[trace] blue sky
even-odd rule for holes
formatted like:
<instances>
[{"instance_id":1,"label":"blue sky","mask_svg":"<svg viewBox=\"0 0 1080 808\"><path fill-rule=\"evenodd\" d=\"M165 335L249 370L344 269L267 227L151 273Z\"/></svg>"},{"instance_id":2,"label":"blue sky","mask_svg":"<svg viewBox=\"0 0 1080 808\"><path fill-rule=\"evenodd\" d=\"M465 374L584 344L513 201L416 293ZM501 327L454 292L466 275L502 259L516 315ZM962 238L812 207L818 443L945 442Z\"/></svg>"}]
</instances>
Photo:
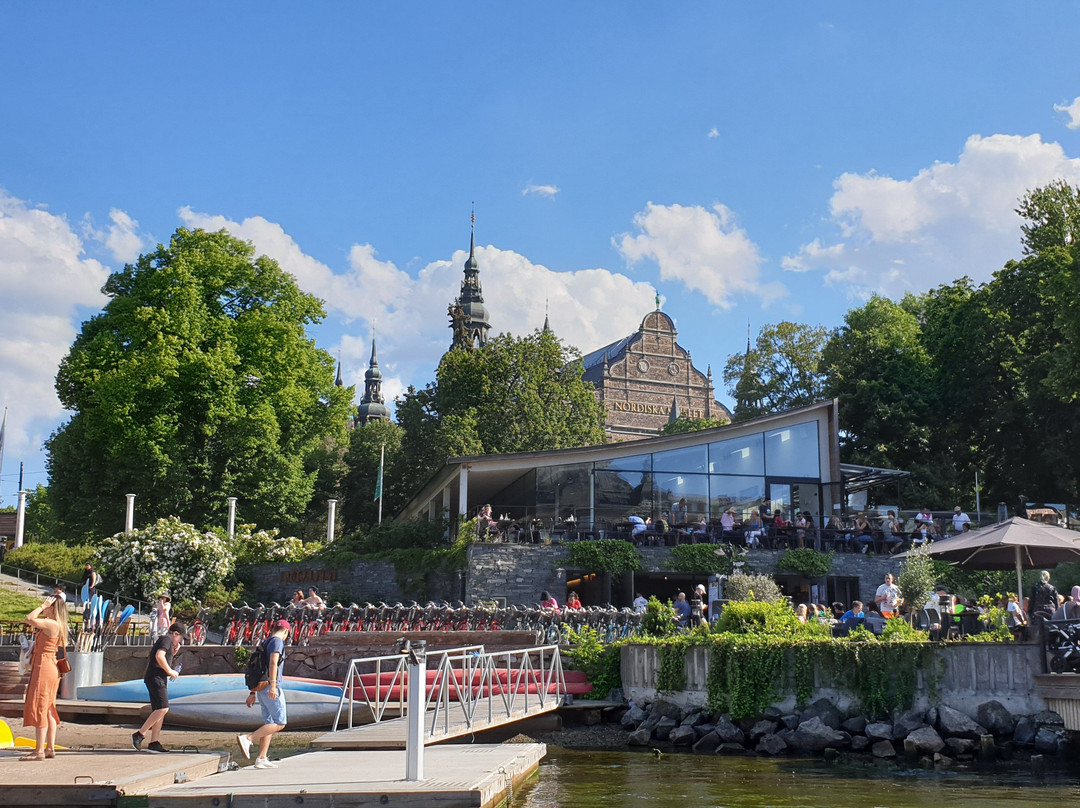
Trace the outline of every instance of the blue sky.
<instances>
[{"instance_id":1,"label":"blue sky","mask_svg":"<svg viewBox=\"0 0 1080 808\"><path fill-rule=\"evenodd\" d=\"M745 346L746 329L786 318L831 327L872 291L896 297L968 275L981 281L1019 252L1016 199L1026 189L1059 177L1080 184L1080 75L1074 54L1080 26L1074 4L942 3L426 3L38 3L0 4L0 300L0 405L9 407L0 503L14 503L19 461L26 461L28 486L45 481L42 441L65 419L52 387L56 367L83 320L101 308L104 277L183 226L226 227L293 271L302 286L327 301L328 320L313 332L320 345L343 359L347 380L361 385L374 326L388 394L428 380L450 337L444 312L459 285L473 201L481 277L495 330L522 334L541 325L547 300L554 330L585 353L635 330L658 290L697 366L711 365L718 380L726 357Z\"/></svg>"}]
</instances>

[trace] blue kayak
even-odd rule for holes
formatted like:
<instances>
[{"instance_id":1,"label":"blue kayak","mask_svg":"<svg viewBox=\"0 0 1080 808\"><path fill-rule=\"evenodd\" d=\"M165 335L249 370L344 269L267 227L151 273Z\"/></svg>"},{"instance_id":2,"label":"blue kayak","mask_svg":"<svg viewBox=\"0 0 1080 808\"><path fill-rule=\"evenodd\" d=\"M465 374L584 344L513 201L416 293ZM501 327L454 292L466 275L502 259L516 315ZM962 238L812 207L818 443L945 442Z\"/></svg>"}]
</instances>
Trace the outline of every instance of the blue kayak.
<instances>
[{"instance_id":1,"label":"blue kayak","mask_svg":"<svg viewBox=\"0 0 1080 808\"><path fill-rule=\"evenodd\" d=\"M243 674L182 675L169 683L168 691L170 700L212 693L227 692L247 692ZM150 700L142 678L93 686L78 687L77 698L81 700L146 703ZM334 681L285 676L282 685L285 692L305 692L340 698L343 689L341 684Z\"/></svg>"}]
</instances>

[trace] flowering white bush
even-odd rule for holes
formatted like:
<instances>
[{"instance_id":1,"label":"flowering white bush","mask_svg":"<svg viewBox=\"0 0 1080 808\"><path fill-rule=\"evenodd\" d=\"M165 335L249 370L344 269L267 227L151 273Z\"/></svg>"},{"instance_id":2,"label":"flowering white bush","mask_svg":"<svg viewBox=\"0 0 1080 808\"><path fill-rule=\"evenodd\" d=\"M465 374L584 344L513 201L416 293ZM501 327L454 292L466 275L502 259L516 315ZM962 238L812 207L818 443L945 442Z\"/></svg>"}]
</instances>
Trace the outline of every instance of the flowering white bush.
<instances>
[{"instance_id":1,"label":"flowering white bush","mask_svg":"<svg viewBox=\"0 0 1080 808\"><path fill-rule=\"evenodd\" d=\"M176 517L162 518L146 528L134 530L130 533L118 533L104 541L95 554L95 561L116 584L118 591L146 600L152 600L157 594L168 593L174 598L201 599L211 587L224 581L234 570L235 558L227 543L213 532L202 533L192 525L183 523Z\"/></svg>"},{"instance_id":2,"label":"flowering white bush","mask_svg":"<svg viewBox=\"0 0 1080 808\"><path fill-rule=\"evenodd\" d=\"M274 528L255 531L253 524L242 524L236 526L233 550L237 565L273 562L292 562L304 560L322 547L322 543L314 542L304 543L298 538L292 536L280 538L278 529Z\"/></svg>"}]
</instances>

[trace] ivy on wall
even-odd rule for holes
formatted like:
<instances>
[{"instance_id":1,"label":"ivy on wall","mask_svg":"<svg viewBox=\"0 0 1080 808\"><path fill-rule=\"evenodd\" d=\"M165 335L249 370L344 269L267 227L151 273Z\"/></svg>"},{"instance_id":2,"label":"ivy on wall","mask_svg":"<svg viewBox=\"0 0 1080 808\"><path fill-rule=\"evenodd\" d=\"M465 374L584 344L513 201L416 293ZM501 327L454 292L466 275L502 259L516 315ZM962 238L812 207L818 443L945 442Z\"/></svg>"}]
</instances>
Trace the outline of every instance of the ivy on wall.
<instances>
[{"instance_id":1,"label":"ivy on wall","mask_svg":"<svg viewBox=\"0 0 1080 808\"><path fill-rule=\"evenodd\" d=\"M730 575L734 569L733 562L744 560L747 554L746 548L740 548L733 545L693 544L683 544L671 548L666 565L672 571L697 575Z\"/></svg>"},{"instance_id":2,"label":"ivy on wall","mask_svg":"<svg viewBox=\"0 0 1080 808\"><path fill-rule=\"evenodd\" d=\"M831 569L833 552L823 553L811 548L795 548L786 550L777 558L776 567L778 571L792 571L800 574L806 578L818 578L826 576Z\"/></svg>"},{"instance_id":3,"label":"ivy on wall","mask_svg":"<svg viewBox=\"0 0 1080 808\"><path fill-rule=\"evenodd\" d=\"M635 547L630 542L616 539L605 539L603 540L574 542L567 545L568 554L565 562L565 566L591 571L615 574L642 569L642 559Z\"/></svg>"}]
</instances>

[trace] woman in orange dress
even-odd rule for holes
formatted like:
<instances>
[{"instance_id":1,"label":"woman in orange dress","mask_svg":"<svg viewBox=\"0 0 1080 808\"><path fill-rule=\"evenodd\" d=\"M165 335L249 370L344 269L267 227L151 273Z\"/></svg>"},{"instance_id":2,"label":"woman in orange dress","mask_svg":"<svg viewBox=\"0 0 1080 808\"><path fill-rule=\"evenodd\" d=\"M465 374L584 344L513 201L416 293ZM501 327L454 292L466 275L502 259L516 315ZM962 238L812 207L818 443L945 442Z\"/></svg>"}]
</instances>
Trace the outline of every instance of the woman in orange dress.
<instances>
[{"instance_id":1,"label":"woman in orange dress","mask_svg":"<svg viewBox=\"0 0 1080 808\"><path fill-rule=\"evenodd\" d=\"M23 727L35 727L36 745L34 752L19 758L24 761L36 761L55 757L55 737L59 719L55 704L60 678L56 662L57 648L66 646L68 631L68 618L66 600L54 595L46 598L42 604L27 615L25 622L37 631L31 662L31 676L27 689L24 705Z\"/></svg>"}]
</instances>

